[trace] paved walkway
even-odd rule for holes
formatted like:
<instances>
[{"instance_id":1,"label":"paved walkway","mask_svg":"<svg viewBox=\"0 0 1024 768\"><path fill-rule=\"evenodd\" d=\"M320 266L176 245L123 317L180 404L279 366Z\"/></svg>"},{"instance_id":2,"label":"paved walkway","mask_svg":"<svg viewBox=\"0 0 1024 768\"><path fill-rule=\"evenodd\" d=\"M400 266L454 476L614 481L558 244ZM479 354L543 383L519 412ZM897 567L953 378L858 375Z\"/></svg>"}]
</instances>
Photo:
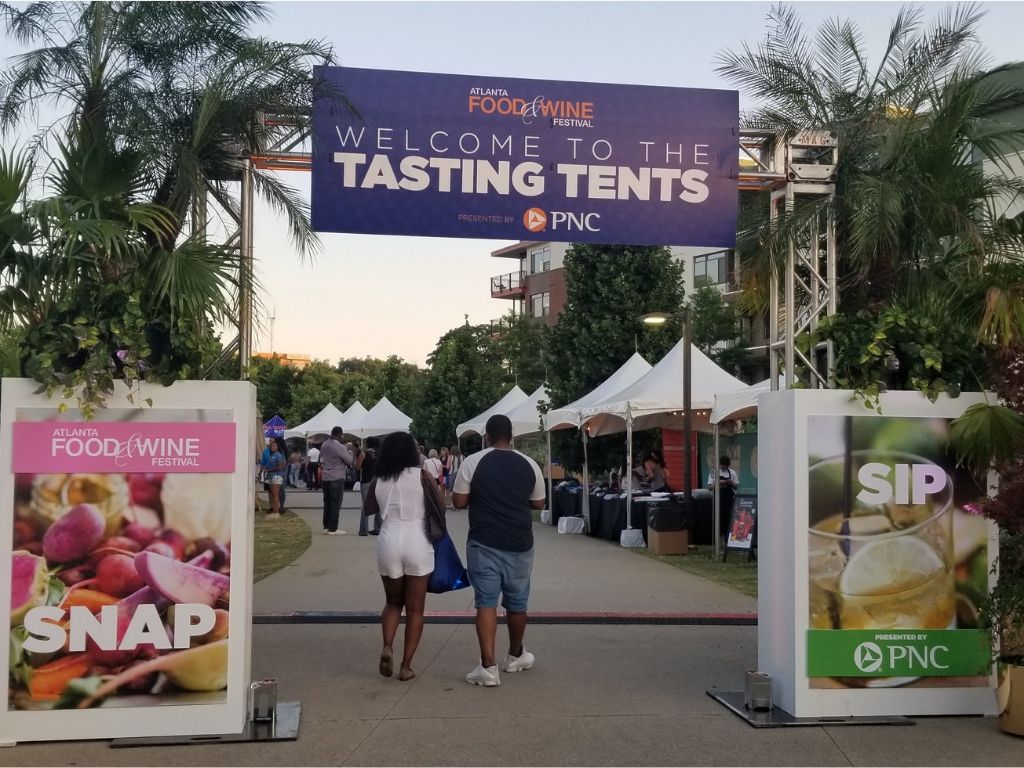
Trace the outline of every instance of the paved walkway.
<instances>
[{"instance_id":1,"label":"paved walkway","mask_svg":"<svg viewBox=\"0 0 1024 768\"><path fill-rule=\"evenodd\" d=\"M253 633L253 678L277 677L283 699L303 702L300 739L283 743L110 750L106 742L27 744L0 751L0 765L451 765L455 766L616 765L1020 765L1024 760L1024 741L1000 733L994 721L986 718L921 718L910 727L808 727L755 730L704 694L709 687L741 689L743 669L756 665L756 627L746 626L587 625L535 625L528 628L527 643L538 659L534 670L503 676L501 687L483 690L461 681L476 659L474 628L467 624L428 624L414 665L419 676L405 684L376 674L380 626L369 624L257 624ZM611 544L576 536L560 536L548 526L537 526L536 606L538 610L750 611L752 600ZM382 594L373 569L373 538L315 536L311 549L294 564L256 585L256 613L283 613L298 610L378 611ZM428 609L465 611L471 604L471 594L429 596ZM299 512L319 530L319 512L312 506ZM354 534L354 502L343 523ZM292 493L288 507L307 506ZM459 513L451 515L460 545Z\"/></svg>"}]
</instances>

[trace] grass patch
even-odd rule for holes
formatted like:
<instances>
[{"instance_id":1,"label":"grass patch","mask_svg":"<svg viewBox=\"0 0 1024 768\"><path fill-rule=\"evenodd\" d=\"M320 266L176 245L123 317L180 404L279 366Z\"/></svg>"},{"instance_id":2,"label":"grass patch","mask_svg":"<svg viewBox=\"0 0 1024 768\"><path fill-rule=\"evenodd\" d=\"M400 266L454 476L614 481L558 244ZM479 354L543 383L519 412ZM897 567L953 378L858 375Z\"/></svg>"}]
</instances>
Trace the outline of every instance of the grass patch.
<instances>
[{"instance_id":1,"label":"grass patch","mask_svg":"<svg viewBox=\"0 0 1024 768\"><path fill-rule=\"evenodd\" d=\"M257 582L291 563L311 546L311 531L305 521L294 512L288 511L282 514L280 518L267 520L263 510L258 502L255 518L253 580Z\"/></svg>"},{"instance_id":2,"label":"grass patch","mask_svg":"<svg viewBox=\"0 0 1024 768\"><path fill-rule=\"evenodd\" d=\"M718 584L729 587L749 596L757 597L757 561L747 562L747 552L731 552L727 561L715 560L713 546L699 546L696 554L655 556L645 549L637 550L650 558L663 562L688 573L700 576Z\"/></svg>"}]
</instances>

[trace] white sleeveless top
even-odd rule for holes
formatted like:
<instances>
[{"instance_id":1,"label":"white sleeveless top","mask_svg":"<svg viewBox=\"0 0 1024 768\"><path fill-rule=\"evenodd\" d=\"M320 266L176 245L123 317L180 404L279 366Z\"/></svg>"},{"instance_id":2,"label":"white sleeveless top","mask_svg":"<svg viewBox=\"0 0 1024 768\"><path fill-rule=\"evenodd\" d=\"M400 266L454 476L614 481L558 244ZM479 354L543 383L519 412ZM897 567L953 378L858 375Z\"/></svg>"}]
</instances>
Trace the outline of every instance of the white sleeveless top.
<instances>
[{"instance_id":1,"label":"white sleeveless top","mask_svg":"<svg viewBox=\"0 0 1024 768\"><path fill-rule=\"evenodd\" d=\"M388 479L378 478L376 484L376 497L381 510L382 519L406 522L419 521L421 524L425 517L425 506L424 493L421 478L421 470L418 466L405 469L397 479Z\"/></svg>"}]
</instances>

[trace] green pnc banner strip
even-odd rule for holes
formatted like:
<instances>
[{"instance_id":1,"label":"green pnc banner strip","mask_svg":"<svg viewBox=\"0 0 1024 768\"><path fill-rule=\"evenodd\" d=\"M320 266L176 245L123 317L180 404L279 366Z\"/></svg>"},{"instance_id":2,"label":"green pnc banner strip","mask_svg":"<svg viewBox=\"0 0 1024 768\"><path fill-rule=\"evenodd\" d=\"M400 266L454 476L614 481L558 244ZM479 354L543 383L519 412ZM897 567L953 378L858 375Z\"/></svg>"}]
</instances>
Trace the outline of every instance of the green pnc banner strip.
<instances>
[{"instance_id":1,"label":"green pnc banner strip","mask_svg":"<svg viewBox=\"0 0 1024 768\"><path fill-rule=\"evenodd\" d=\"M965 629L961 630L807 630L807 676L812 677L975 676L988 674L990 666L990 634L984 630Z\"/></svg>"}]
</instances>

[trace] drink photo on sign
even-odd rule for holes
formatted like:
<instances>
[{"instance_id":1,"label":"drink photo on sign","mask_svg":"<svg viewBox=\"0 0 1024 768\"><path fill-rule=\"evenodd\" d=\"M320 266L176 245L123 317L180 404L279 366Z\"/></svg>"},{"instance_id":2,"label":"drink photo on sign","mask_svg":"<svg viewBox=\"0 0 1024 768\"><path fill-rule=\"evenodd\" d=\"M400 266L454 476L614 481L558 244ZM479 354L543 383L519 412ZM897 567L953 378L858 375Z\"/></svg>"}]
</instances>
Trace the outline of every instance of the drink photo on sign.
<instances>
[{"instance_id":1,"label":"drink photo on sign","mask_svg":"<svg viewBox=\"0 0 1024 768\"><path fill-rule=\"evenodd\" d=\"M967 473L959 471L949 445L949 420L933 418L810 416L808 434L808 509L809 628L818 648L830 637L814 630L861 632L842 648L856 643L855 675L811 676L812 688L917 686L934 687L952 684L925 661L920 664L920 674L903 674L914 669L914 655L898 646L894 651L882 641L911 636L925 644L913 652L923 655L925 645L945 642L951 637L941 631L978 629L978 606L987 592L988 528L984 518L972 513L969 502L982 492ZM959 675L955 685L987 685L985 675ZM876 652L892 655L892 669L863 659Z\"/></svg>"}]
</instances>

